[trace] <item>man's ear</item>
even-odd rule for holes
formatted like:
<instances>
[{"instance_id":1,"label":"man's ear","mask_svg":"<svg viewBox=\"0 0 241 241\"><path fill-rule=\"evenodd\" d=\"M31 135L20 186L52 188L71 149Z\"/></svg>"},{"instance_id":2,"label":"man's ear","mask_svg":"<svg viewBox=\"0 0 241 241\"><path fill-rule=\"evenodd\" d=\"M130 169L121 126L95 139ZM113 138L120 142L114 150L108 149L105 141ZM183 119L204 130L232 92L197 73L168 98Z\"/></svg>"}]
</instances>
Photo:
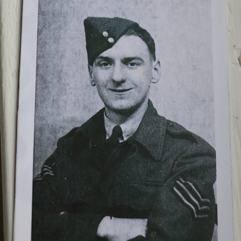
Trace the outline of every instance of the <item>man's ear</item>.
<instances>
[{"instance_id":1,"label":"man's ear","mask_svg":"<svg viewBox=\"0 0 241 241\"><path fill-rule=\"evenodd\" d=\"M88 65L88 67L90 78L90 82L92 86L95 86L96 85L93 77L93 66L92 65Z\"/></svg>"},{"instance_id":2,"label":"man's ear","mask_svg":"<svg viewBox=\"0 0 241 241\"><path fill-rule=\"evenodd\" d=\"M161 67L160 62L159 60L155 60L157 61L153 62L152 74L152 78L151 82L153 83L157 83L160 79L161 75Z\"/></svg>"}]
</instances>

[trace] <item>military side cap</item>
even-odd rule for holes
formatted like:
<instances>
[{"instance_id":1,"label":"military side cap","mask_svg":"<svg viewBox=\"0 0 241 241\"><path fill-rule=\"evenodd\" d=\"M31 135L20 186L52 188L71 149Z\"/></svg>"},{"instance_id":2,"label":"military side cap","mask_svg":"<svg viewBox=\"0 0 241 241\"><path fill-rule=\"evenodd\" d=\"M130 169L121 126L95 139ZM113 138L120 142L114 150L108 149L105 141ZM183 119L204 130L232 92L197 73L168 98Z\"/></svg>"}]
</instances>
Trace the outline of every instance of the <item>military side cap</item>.
<instances>
[{"instance_id":1,"label":"military side cap","mask_svg":"<svg viewBox=\"0 0 241 241\"><path fill-rule=\"evenodd\" d=\"M155 52L155 46L154 41L149 33L145 30L140 27L137 23L130 20L119 18L118 17L112 18L89 17L84 20L85 31L86 35L86 46L88 57L88 61L90 65L93 65L94 60L103 52L112 47L119 39L121 37L127 32L131 29L136 30L141 33L143 41L147 44L150 50Z\"/></svg>"}]
</instances>

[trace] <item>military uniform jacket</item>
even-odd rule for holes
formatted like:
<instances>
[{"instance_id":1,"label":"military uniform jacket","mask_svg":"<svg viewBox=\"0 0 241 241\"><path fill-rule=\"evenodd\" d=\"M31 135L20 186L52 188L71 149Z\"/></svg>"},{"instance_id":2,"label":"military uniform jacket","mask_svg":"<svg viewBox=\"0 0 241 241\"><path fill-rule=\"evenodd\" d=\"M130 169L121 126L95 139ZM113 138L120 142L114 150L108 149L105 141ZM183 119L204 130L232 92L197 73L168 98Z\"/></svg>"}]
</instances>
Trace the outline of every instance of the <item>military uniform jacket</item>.
<instances>
[{"instance_id":1,"label":"military uniform jacket","mask_svg":"<svg viewBox=\"0 0 241 241\"><path fill-rule=\"evenodd\" d=\"M32 240L36 241L59 240L77 241L82 240L97 240L96 234L98 226L103 217L108 216L128 218L148 218L146 237L138 236L132 240L181 241L211 241L215 220L215 199L213 189L216 175L215 158L215 150L202 139L181 126L158 115L150 100L149 105L140 125L134 135L126 141L121 143L110 152L105 149L106 136L103 116L104 110L100 111L80 127L72 129L66 136L59 139L57 149L45 162L39 175L34 179L33 198L33 205Z\"/></svg>"}]
</instances>

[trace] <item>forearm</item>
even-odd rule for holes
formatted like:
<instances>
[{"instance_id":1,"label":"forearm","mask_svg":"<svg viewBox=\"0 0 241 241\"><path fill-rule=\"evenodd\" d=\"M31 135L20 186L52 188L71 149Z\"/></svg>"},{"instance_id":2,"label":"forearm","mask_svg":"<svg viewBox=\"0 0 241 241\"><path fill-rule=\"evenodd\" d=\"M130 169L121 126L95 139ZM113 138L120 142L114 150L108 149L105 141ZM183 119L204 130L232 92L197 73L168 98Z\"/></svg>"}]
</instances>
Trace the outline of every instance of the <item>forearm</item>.
<instances>
[{"instance_id":1,"label":"forearm","mask_svg":"<svg viewBox=\"0 0 241 241\"><path fill-rule=\"evenodd\" d=\"M109 241L125 241L134 238L138 236L142 236L145 237L146 235L147 223L147 219L144 219L118 218L106 216L102 220L99 225L97 230L97 234L99 237L103 237L108 238Z\"/></svg>"},{"instance_id":2,"label":"forearm","mask_svg":"<svg viewBox=\"0 0 241 241\"><path fill-rule=\"evenodd\" d=\"M102 214L93 214L71 213L65 212L57 213L51 212L45 213L34 210L33 215L32 238L32 241L52 241L85 240L94 241L97 236L97 229L100 222L104 215Z\"/></svg>"}]
</instances>

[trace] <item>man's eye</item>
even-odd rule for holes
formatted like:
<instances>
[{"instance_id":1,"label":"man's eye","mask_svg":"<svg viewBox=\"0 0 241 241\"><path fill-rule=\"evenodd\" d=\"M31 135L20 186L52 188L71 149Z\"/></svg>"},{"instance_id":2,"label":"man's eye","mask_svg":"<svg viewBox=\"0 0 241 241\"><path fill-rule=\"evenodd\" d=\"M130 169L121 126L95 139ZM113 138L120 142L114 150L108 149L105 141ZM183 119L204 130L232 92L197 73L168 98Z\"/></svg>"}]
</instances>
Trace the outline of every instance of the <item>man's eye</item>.
<instances>
[{"instance_id":1,"label":"man's eye","mask_svg":"<svg viewBox=\"0 0 241 241\"><path fill-rule=\"evenodd\" d=\"M139 65L138 63L134 62L129 62L128 65L130 67L135 67Z\"/></svg>"},{"instance_id":2,"label":"man's eye","mask_svg":"<svg viewBox=\"0 0 241 241\"><path fill-rule=\"evenodd\" d=\"M101 62L99 65L102 67L109 67L111 64L108 62Z\"/></svg>"}]
</instances>

